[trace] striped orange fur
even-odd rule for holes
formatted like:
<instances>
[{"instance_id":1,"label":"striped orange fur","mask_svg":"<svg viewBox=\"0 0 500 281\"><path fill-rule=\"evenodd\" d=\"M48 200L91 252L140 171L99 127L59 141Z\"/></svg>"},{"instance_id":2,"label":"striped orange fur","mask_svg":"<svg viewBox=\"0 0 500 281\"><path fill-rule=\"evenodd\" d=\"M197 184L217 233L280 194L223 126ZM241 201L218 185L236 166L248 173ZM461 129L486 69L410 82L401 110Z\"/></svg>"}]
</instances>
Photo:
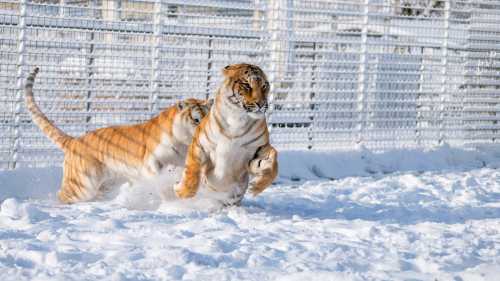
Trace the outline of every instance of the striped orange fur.
<instances>
[{"instance_id":1,"label":"striped orange fur","mask_svg":"<svg viewBox=\"0 0 500 281\"><path fill-rule=\"evenodd\" d=\"M166 165L183 166L188 147L196 128L204 116L208 113L211 103L204 100L188 99L179 102L175 105L166 109L155 117L141 124L109 127L96 130L76 138L69 136L53 124L43 113L35 102L32 90L38 67L28 76L25 88L25 102L32 115L33 122L57 145L64 151L63 178L58 197L62 202L67 203L90 200L100 194L107 186L127 181L139 181L145 178L157 175Z\"/></svg>"},{"instance_id":2,"label":"striped orange fur","mask_svg":"<svg viewBox=\"0 0 500 281\"><path fill-rule=\"evenodd\" d=\"M216 93L215 102L209 113L197 128L188 152L181 182L175 188L177 196L181 198L187 198L192 197L196 194L201 183L206 184L207 188L227 195L227 204L239 204L248 187L254 196L265 190L276 177L278 172L277 151L270 145L265 113L268 107L267 97L269 92L269 83L265 74L258 66L247 64L235 64L224 67L223 72L225 80Z\"/></svg>"}]
</instances>

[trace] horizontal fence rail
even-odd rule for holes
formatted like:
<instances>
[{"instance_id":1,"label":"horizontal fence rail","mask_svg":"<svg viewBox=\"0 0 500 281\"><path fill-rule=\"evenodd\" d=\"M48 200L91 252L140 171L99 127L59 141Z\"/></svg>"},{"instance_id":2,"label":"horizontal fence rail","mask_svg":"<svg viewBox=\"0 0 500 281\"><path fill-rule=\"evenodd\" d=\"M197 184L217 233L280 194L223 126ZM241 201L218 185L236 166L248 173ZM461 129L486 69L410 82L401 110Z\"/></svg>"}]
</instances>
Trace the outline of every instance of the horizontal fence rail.
<instances>
[{"instance_id":1,"label":"horizontal fence rail","mask_svg":"<svg viewBox=\"0 0 500 281\"><path fill-rule=\"evenodd\" d=\"M0 165L0 169L11 169L16 167L58 165L63 155L33 124L23 102L24 82L29 72L37 65L41 68L34 90L38 102L47 116L66 132L75 136L104 126L142 122L179 99L188 97L207 98L212 97L221 80L220 70L229 63L246 62L261 65L271 81L271 109L268 117L272 143L279 149L320 150L351 149L361 145L374 150L410 147L427 147L440 144L465 145L497 141L500 136L500 47L500 1L374 0L333 1L329 0L190 0L183 1L121 0L24 0L16 1L0 0Z\"/></svg>"}]
</instances>

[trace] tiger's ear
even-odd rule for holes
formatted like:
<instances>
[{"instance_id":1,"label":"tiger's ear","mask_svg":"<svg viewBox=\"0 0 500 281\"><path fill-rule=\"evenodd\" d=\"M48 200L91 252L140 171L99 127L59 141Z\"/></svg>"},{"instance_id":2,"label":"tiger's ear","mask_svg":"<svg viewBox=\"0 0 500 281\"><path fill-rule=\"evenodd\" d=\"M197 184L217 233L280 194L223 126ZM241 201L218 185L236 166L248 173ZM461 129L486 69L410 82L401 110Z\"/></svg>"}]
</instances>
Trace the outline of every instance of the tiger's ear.
<instances>
[{"instance_id":1,"label":"tiger's ear","mask_svg":"<svg viewBox=\"0 0 500 281\"><path fill-rule=\"evenodd\" d=\"M183 101L178 101L176 104L176 106L178 110L182 110L186 107L186 103Z\"/></svg>"},{"instance_id":2,"label":"tiger's ear","mask_svg":"<svg viewBox=\"0 0 500 281\"><path fill-rule=\"evenodd\" d=\"M206 105L209 109L213 106L214 102L214 99L212 98L206 100Z\"/></svg>"},{"instance_id":3,"label":"tiger's ear","mask_svg":"<svg viewBox=\"0 0 500 281\"><path fill-rule=\"evenodd\" d=\"M223 75L227 78L233 77L237 73L238 67L237 69L236 65L228 65L224 67L222 71Z\"/></svg>"}]
</instances>

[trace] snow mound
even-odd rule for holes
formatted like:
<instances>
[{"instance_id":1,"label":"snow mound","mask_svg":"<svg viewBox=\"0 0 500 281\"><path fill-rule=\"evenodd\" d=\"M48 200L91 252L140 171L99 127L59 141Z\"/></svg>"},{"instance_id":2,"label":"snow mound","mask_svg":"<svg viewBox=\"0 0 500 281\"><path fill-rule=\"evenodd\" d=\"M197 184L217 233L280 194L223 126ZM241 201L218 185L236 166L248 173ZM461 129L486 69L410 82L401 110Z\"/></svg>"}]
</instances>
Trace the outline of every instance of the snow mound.
<instances>
[{"instance_id":1,"label":"snow mound","mask_svg":"<svg viewBox=\"0 0 500 281\"><path fill-rule=\"evenodd\" d=\"M362 150L352 153L322 153L280 152L280 178L274 185L257 197L246 196L241 207L219 208L213 198L201 196L190 200L177 200L170 189L152 182L138 186L122 185L113 196L96 202L62 205L54 199L61 173L58 168L26 169L0 173L0 280L277 280L285 281L304 280L496 280L500 270L500 173L497 169L500 157L495 147L467 150L443 147L430 151L395 151L382 154Z\"/></svg>"},{"instance_id":2,"label":"snow mound","mask_svg":"<svg viewBox=\"0 0 500 281\"><path fill-rule=\"evenodd\" d=\"M368 176L380 174L387 174L396 172L413 171L417 172L451 170L468 170L476 168L487 167L495 168L500 167L500 147L486 145L468 149L462 148L453 148L447 145L427 149L404 149L381 152L373 152L363 147L353 151L337 152L311 151L284 151L279 153L280 176L291 180L308 180L321 178L325 179L337 179L352 176Z\"/></svg>"}]
</instances>

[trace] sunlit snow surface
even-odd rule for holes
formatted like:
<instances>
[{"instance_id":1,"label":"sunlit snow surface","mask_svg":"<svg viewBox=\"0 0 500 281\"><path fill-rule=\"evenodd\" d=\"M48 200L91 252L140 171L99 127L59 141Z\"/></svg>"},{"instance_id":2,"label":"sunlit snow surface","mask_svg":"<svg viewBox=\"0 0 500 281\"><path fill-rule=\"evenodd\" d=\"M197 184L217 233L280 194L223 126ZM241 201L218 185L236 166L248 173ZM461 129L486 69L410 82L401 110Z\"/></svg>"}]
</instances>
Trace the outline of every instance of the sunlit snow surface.
<instances>
[{"instance_id":1,"label":"sunlit snow surface","mask_svg":"<svg viewBox=\"0 0 500 281\"><path fill-rule=\"evenodd\" d=\"M499 280L500 272L500 170L496 169L500 159L495 151L481 152L458 152L447 149L428 154L417 152L392 153L379 156L364 152L351 154L351 159L345 155L318 156L302 154L282 154L282 175L277 183L256 198L247 195L240 207L221 208L209 199L201 198L184 201L171 200L161 201L152 187L122 186L115 199L61 206L54 198L60 176L59 169L27 169L0 173L0 280L457 280ZM290 160L299 157L306 158L298 164L290 164ZM333 171L337 161L344 164ZM400 164L402 155L409 159ZM318 163L314 168L309 163Z\"/></svg>"}]
</instances>

